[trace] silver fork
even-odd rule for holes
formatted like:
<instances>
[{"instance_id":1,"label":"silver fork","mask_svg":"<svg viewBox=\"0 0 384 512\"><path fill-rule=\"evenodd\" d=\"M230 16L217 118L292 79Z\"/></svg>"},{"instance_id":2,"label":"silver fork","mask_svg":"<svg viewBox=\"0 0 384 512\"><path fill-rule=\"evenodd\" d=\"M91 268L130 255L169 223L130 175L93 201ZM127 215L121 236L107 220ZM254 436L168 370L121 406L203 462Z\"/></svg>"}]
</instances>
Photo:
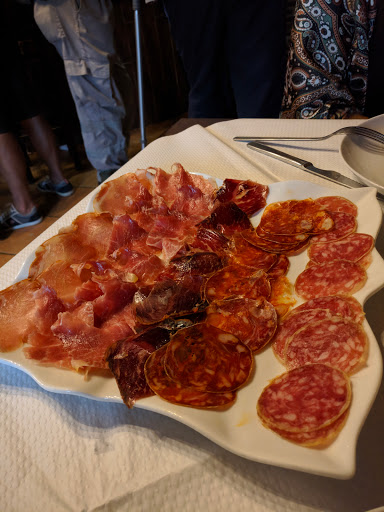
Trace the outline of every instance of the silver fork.
<instances>
[{"instance_id":1,"label":"silver fork","mask_svg":"<svg viewBox=\"0 0 384 512\"><path fill-rule=\"evenodd\" d=\"M345 127L337 130L329 134L324 136L310 137L284 137L262 136L256 137L238 136L234 137L234 141L248 142L261 140L272 141L296 141L301 140L314 141L318 141L325 140L335 135L348 134L361 136L369 138L377 142L384 144L384 135L372 129L360 126L353 126L351 127Z\"/></svg>"}]
</instances>

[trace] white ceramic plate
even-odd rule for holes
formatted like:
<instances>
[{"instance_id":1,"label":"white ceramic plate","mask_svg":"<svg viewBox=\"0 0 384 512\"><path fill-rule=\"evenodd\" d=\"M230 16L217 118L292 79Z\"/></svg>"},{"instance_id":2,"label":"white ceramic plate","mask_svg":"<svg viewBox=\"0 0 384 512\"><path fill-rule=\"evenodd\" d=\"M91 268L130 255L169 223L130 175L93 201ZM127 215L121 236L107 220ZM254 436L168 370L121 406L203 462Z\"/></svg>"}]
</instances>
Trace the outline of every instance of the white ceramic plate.
<instances>
[{"instance_id":1,"label":"white ceramic plate","mask_svg":"<svg viewBox=\"0 0 384 512\"><path fill-rule=\"evenodd\" d=\"M155 396L138 401L135 407L152 411L168 416L194 429L229 451L245 458L260 462L340 479L351 478L355 471L355 453L358 436L375 398L382 378L382 361L379 346L366 320L364 326L369 339L369 353L366 366L352 377L353 401L347 423L335 441L327 448L322 450L305 448L286 441L262 426L256 414L256 401L269 380L286 371L276 359L270 346L256 356L256 372L251 382L239 391L236 403L225 412L189 408L170 404ZM113 402L121 402L117 386L113 378L92 377L89 381L74 372L41 366L25 358L21 350L0 355L2 362L12 365L28 373L43 388L51 392L64 393ZM359 207L358 230L376 237L381 223L381 211L373 189L363 188L343 191L339 193L353 201ZM271 185L268 203L294 198L299 199L320 197L326 195L335 195L335 190L302 181L278 182ZM384 262L375 249L372 263L368 270L367 284L355 296L362 304L384 285ZM293 283L306 264L308 256L304 253L290 258L291 264L288 276ZM33 256L30 254L20 271L19 278L23 278ZM256 226L260 218L260 212L253 220Z\"/></svg>"},{"instance_id":2,"label":"white ceramic plate","mask_svg":"<svg viewBox=\"0 0 384 512\"><path fill-rule=\"evenodd\" d=\"M360 181L369 186L375 187L382 193L384 193L384 145L367 138L353 135L348 135L342 140L340 151L342 157L352 171ZM384 134L384 114L370 119L360 124L359 126L370 128Z\"/></svg>"}]
</instances>

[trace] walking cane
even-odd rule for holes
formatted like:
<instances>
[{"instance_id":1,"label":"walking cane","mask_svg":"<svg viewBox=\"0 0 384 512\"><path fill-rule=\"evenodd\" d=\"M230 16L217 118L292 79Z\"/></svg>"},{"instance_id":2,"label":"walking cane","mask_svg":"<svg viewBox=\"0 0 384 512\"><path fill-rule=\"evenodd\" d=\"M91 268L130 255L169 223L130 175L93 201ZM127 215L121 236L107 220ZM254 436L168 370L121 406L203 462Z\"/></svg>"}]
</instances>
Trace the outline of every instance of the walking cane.
<instances>
[{"instance_id":1,"label":"walking cane","mask_svg":"<svg viewBox=\"0 0 384 512\"><path fill-rule=\"evenodd\" d=\"M134 13L135 32L136 50L137 69L138 91L138 102L140 123L141 145L142 150L146 145L145 125L144 106L143 83L142 61L141 48L140 22L139 13L141 0L132 0L132 6Z\"/></svg>"}]
</instances>

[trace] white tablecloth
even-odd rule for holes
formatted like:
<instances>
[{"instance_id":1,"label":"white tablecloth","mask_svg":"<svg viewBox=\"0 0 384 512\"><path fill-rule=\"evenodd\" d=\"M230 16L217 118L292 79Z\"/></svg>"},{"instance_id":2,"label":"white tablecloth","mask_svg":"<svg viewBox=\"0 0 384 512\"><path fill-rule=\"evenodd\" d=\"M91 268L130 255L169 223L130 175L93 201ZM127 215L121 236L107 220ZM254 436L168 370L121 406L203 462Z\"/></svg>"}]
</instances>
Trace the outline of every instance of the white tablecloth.
<instances>
[{"instance_id":1,"label":"white tablecloth","mask_svg":"<svg viewBox=\"0 0 384 512\"><path fill-rule=\"evenodd\" d=\"M30 376L15 368L0 364L0 431L2 446L0 461L0 510L5 512L78 511L135 511L235 512L239 511L282 512L333 511L364 512L384 505L384 391L382 386L361 432L357 447L357 470L353 479L343 481L257 463L235 456L189 428L169 418L140 409L129 410L122 404L101 402L64 394L49 393L40 388ZM151 144L130 161L116 175L151 166L169 171L173 163L181 162L187 171L206 173L219 178L227 177L253 179L265 183L283 180L305 180L333 187L337 193L338 187L276 160L251 151L243 144L232 142L234 135L324 134L356 121L237 120L216 124L206 129L196 126L176 135L159 139ZM350 177L354 177L339 155L340 138L336 137L320 143L291 144L293 154L310 160L319 167L337 170ZM85 210L89 201L87 197L14 258L0 269L0 288L6 287L15 279L25 259L36 247ZM384 330L384 290L380 290L365 304L367 318L377 339L381 340ZM382 228L376 243L378 251L384 256L384 237Z\"/></svg>"}]
</instances>

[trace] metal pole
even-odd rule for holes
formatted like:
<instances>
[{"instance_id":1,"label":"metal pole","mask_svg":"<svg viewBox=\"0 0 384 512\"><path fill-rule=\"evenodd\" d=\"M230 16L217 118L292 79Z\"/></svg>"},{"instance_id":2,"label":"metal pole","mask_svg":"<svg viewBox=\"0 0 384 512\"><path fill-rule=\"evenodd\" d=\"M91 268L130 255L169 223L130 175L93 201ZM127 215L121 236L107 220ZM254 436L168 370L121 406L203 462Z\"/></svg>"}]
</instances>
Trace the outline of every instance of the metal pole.
<instances>
[{"instance_id":1,"label":"metal pole","mask_svg":"<svg viewBox=\"0 0 384 512\"><path fill-rule=\"evenodd\" d=\"M140 21L139 15L140 5L140 0L132 0L132 6L134 13L135 31L136 51L137 69L138 91L138 102L140 123L141 145L141 149L144 149L146 145L145 124L144 106L143 83L142 59L141 50L141 44Z\"/></svg>"}]
</instances>

